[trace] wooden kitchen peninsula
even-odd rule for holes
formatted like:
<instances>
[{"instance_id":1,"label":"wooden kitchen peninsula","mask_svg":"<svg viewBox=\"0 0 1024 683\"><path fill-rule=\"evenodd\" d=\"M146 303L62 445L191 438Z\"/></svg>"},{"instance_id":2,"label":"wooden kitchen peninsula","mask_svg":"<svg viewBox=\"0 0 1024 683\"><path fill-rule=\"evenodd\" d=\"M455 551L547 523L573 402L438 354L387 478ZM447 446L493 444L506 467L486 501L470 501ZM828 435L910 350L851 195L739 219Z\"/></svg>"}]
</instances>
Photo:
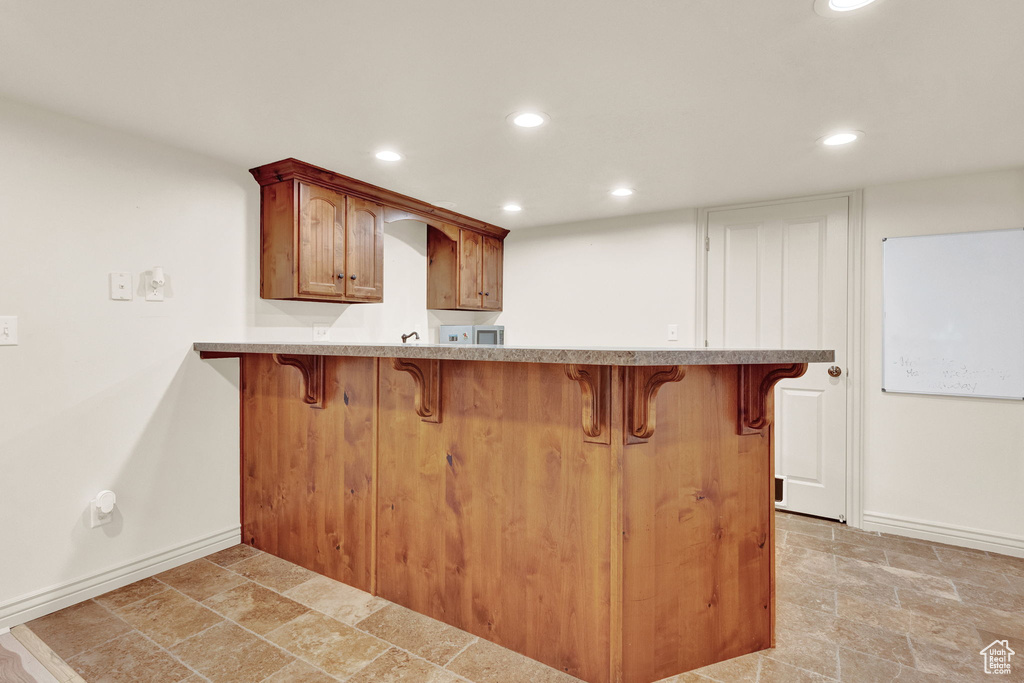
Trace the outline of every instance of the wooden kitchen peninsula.
<instances>
[{"instance_id":1,"label":"wooden kitchen peninsula","mask_svg":"<svg viewBox=\"0 0 1024 683\"><path fill-rule=\"evenodd\" d=\"M594 683L645 683L772 646L774 619L774 547L772 427L774 384L803 374L807 363L832 362L833 351L666 349L566 349L490 346L197 343L194 348L207 358L241 357L242 538L245 543L420 612Z\"/></svg>"}]
</instances>

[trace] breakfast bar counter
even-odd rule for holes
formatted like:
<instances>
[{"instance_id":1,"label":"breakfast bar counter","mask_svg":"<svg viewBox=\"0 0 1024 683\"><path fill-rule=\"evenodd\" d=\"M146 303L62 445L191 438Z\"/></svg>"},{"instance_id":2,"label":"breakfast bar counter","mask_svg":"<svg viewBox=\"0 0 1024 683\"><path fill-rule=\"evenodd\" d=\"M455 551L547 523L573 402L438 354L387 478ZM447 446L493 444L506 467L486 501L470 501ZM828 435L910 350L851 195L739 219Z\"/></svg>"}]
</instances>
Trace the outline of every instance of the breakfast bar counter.
<instances>
[{"instance_id":1,"label":"breakfast bar counter","mask_svg":"<svg viewBox=\"0 0 1024 683\"><path fill-rule=\"evenodd\" d=\"M517 651L591 683L647 683L774 644L773 387L781 380L802 375L808 363L832 362L833 351L813 350L619 349L406 344L196 343L203 358L241 358L242 542Z\"/></svg>"}]
</instances>

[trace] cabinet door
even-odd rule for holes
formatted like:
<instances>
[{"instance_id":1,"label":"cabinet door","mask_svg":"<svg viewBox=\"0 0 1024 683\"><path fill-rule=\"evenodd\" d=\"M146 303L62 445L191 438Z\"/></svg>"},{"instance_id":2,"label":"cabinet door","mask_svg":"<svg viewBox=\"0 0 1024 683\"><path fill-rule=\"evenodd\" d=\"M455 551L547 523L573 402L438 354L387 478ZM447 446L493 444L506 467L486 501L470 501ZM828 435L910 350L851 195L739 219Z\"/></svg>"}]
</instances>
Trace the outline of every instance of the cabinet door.
<instances>
[{"instance_id":1,"label":"cabinet door","mask_svg":"<svg viewBox=\"0 0 1024 683\"><path fill-rule=\"evenodd\" d=\"M345 278L345 292L348 297L383 300L383 206L372 202L354 197L348 197L347 228L347 270Z\"/></svg>"},{"instance_id":2,"label":"cabinet door","mask_svg":"<svg viewBox=\"0 0 1024 683\"><path fill-rule=\"evenodd\" d=\"M483 237L482 278L482 285L483 295L482 304L483 308L501 310L502 306L503 244L500 240L490 237Z\"/></svg>"},{"instance_id":3,"label":"cabinet door","mask_svg":"<svg viewBox=\"0 0 1024 683\"><path fill-rule=\"evenodd\" d=\"M344 271L345 249L345 219L346 211L345 196L327 189L299 183L299 221L298 294L335 297L342 296L344 289L340 284Z\"/></svg>"},{"instance_id":4,"label":"cabinet door","mask_svg":"<svg viewBox=\"0 0 1024 683\"><path fill-rule=\"evenodd\" d=\"M482 275L482 235L468 230L460 230L459 239L459 255L458 259L459 275L459 295L458 308L481 309L483 302Z\"/></svg>"}]
</instances>

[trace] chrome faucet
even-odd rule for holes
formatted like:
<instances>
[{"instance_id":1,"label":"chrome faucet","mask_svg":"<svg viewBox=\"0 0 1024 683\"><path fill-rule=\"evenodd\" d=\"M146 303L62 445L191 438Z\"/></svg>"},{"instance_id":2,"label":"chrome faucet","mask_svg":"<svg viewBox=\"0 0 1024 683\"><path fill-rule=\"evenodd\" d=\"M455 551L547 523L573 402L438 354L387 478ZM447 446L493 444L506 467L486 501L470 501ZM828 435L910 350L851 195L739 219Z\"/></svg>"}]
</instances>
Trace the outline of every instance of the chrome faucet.
<instances>
[{"instance_id":1,"label":"chrome faucet","mask_svg":"<svg viewBox=\"0 0 1024 683\"><path fill-rule=\"evenodd\" d=\"M414 337L418 340L420 339L418 332L414 331L408 334L401 334L402 343L406 343L409 338Z\"/></svg>"}]
</instances>

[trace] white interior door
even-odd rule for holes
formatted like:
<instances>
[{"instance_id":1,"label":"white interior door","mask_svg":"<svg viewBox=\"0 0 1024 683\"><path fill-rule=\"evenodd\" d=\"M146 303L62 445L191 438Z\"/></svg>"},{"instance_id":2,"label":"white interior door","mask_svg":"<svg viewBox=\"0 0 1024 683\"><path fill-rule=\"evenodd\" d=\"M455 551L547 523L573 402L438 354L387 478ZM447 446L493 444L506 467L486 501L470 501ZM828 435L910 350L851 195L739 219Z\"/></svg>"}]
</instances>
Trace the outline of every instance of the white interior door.
<instances>
[{"instance_id":1,"label":"white interior door","mask_svg":"<svg viewBox=\"0 0 1024 683\"><path fill-rule=\"evenodd\" d=\"M829 376L827 364L811 364L803 378L780 381L775 390L775 444L776 474L787 477L786 500L779 508L836 519L846 519L847 394L846 390L849 199L845 197L745 208L708 211L707 294L707 338L709 347L750 348L836 349L836 365L844 373L837 378Z\"/></svg>"}]
</instances>

